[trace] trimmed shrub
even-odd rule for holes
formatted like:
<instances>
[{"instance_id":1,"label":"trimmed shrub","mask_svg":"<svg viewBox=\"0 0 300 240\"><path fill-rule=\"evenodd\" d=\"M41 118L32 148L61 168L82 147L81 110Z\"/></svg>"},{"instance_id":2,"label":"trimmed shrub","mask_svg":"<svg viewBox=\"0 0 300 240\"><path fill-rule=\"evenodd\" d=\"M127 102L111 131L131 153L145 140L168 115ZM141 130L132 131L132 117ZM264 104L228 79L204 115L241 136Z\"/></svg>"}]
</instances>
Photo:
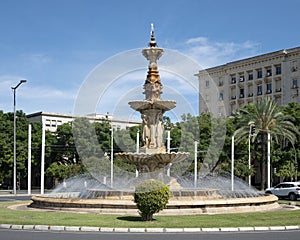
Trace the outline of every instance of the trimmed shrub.
<instances>
[{"instance_id":1,"label":"trimmed shrub","mask_svg":"<svg viewBox=\"0 0 300 240\"><path fill-rule=\"evenodd\" d=\"M150 179L140 184L136 187L134 197L134 201L136 204L143 221L152 221L153 217L153 214L157 213L162 210L165 209L169 199L170 195L170 191L168 186L162 182L157 180Z\"/></svg>"}]
</instances>

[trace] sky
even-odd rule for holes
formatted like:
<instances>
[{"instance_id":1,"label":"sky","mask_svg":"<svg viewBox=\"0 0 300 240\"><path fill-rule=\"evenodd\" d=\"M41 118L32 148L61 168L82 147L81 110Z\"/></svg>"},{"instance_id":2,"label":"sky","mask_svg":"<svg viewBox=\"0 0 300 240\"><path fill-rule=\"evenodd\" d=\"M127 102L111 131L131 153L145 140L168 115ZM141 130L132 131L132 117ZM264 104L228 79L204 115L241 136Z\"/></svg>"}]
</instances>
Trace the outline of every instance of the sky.
<instances>
[{"instance_id":1,"label":"sky","mask_svg":"<svg viewBox=\"0 0 300 240\"><path fill-rule=\"evenodd\" d=\"M103 70L107 72L123 69L123 74L111 80L104 79L98 70L97 81L104 83L90 87L99 95L94 110L99 113L113 112L135 96L131 90L141 94L147 70L147 61L140 55L145 68L124 70L122 62L117 62L121 58L126 62L131 60L127 53L133 50L140 53L141 48L147 47L150 37L150 24L154 22L156 39L159 47L176 51L194 60L202 69L269 52L300 46L299 16L300 0L253 0L249 1L233 0L128 0L107 0L0 0L0 111L13 112L13 92L11 88L17 85L22 78L28 81L17 88L17 108L28 114L40 111L69 114L74 113L74 107L83 87L96 70L110 63L110 67ZM184 102L192 108L197 109L197 95L195 90L190 88L183 95L182 90L191 80L179 77L181 70L170 72L167 67L161 74L165 92L177 93L177 101Z\"/></svg>"}]
</instances>

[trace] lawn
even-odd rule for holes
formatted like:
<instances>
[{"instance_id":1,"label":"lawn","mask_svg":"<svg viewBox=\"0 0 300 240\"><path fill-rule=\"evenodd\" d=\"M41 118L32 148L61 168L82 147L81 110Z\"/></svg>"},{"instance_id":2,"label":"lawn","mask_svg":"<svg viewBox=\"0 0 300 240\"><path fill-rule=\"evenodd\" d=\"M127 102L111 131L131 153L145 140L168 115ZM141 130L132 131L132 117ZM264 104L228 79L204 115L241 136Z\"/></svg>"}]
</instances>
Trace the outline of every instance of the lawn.
<instances>
[{"instance_id":1,"label":"lawn","mask_svg":"<svg viewBox=\"0 0 300 240\"><path fill-rule=\"evenodd\" d=\"M33 211L23 210L12 210L6 207L14 203L0 203L0 224L36 225L49 225L80 226L110 227L129 228L137 228L141 227L154 228L158 227L163 228L200 228L227 227L267 226L275 226L300 225L300 210L296 210L272 212L247 213L233 214L203 215L189 216L154 216L154 221L150 222L144 222L140 221L140 217L134 216L109 215L91 214L68 213L62 212Z\"/></svg>"}]
</instances>

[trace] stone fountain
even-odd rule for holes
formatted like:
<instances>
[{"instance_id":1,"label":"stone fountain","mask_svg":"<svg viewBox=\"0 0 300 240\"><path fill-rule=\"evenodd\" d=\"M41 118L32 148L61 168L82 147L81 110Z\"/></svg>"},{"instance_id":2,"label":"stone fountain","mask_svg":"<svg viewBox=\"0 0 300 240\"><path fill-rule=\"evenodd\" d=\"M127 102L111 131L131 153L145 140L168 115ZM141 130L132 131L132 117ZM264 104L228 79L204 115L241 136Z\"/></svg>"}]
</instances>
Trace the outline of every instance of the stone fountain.
<instances>
[{"instance_id":1,"label":"stone fountain","mask_svg":"<svg viewBox=\"0 0 300 240\"><path fill-rule=\"evenodd\" d=\"M162 121L164 113L176 107L176 101L172 100L162 100L161 97L163 85L162 85L159 74L157 60L163 55L164 51L163 49L158 47L155 39L153 26L152 24L150 46L142 50L143 56L149 61L147 77L144 86L144 90L145 100L138 100L129 102L130 107L136 111L140 112L142 120L142 134L143 146L135 153L121 153L117 154L120 158L129 163L135 164L138 171L142 178L151 178L158 179L167 183L172 188L181 188L175 178L170 178L164 173L166 168L170 164L184 160L190 153L184 152L167 152L164 143L164 126Z\"/></svg>"},{"instance_id":2,"label":"stone fountain","mask_svg":"<svg viewBox=\"0 0 300 240\"><path fill-rule=\"evenodd\" d=\"M139 173L138 177L132 179L127 189L110 188L106 186L101 189L101 183L94 179L70 179L66 185L70 185L69 190L68 187L58 187L53 193L46 195L33 196L31 206L39 208L54 209L76 211L99 213L130 214L139 214L133 201L134 187L140 182L150 178L161 180L170 186L172 195L166 209L159 214L164 215L178 215L182 214L187 215L191 214L214 213L248 212L273 210L279 208L276 197L272 195L265 195L253 189L251 189L243 182L241 190L235 191L230 190L230 182L228 178L206 177L199 180L197 189L193 188L187 189L182 187L175 178L171 178L165 174L167 168L171 163L175 163L183 160L187 158L190 153L182 152L175 153L167 151L163 143L164 129L162 120L164 113L176 107L176 102L172 100L165 100L161 99L162 90L163 86L160 79L157 62L159 58L163 55L164 50L158 47L155 39L153 25L151 31L151 39L148 47L142 50L143 56L149 61L147 77L144 86L144 91L145 99L133 101L129 102L130 107L140 113L142 118L142 134L143 146L136 152L127 152L116 154L124 161L135 165ZM76 187L72 187L73 182Z\"/></svg>"}]
</instances>

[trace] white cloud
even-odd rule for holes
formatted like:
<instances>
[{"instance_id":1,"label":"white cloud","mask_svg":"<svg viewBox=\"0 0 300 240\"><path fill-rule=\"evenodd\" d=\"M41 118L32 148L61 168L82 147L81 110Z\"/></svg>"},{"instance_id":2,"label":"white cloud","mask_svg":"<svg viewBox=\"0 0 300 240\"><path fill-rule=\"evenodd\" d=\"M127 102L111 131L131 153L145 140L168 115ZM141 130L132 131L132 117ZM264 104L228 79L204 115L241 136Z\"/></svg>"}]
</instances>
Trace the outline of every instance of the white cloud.
<instances>
[{"instance_id":1,"label":"white cloud","mask_svg":"<svg viewBox=\"0 0 300 240\"><path fill-rule=\"evenodd\" d=\"M182 51L194 59L199 62L199 64L205 68L211 67L224 64L233 61L240 59L249 57L258 54L260 49L260 44L256 42L248 41L243 42L239 43L233 42L226 42L214 41L208 38L199 36L201 37L191 38L187 40L182 44L183 48Z\"/></svg>"},{"instance_id":2,"label":"white cloud","mask_svg":"<svg viewBox=\"0 0 300 240\"><path fill-rule=\"evenodd\" d=\"M47 55L42 53L33 53L31 54L23 54L21 55L22 59L26 60L26 63L29 65L40 66L38 65L48 64L52 61L50 57L50 56Z\"/></svg>"},{"instance_id":3,"label":"white cloud","mask_svg":"<svg viewBox=\"0 0 300 240\"><path fill-rule=\"evenodd\" d=\"M51 111L65 113L72 112L73 107L73 103L76 96L77 89L73 88L67 89L63 89L55 88L55 86L48 86L32 84L29 80L28 82L24 84L18 88L17 93L17 109L21 109L28 114L37 111ZM13 92L11 88L12 87L17 85L22 77L12 76L0 76L0 110L7 112L12 111L13 101Z\"/></svg>"}]
</instances>

